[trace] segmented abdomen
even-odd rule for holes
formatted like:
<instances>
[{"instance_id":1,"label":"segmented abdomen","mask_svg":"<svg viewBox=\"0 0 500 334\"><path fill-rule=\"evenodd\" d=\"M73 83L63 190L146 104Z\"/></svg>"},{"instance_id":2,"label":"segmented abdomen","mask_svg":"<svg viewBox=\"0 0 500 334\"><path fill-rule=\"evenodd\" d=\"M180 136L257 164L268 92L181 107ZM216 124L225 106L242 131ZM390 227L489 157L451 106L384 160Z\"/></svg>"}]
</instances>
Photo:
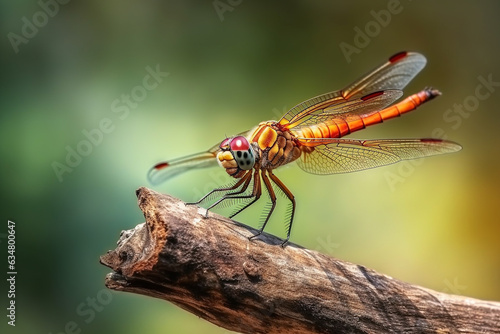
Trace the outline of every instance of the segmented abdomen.
<instances>
[{"instance_id":1,"label":"segmented abdomen","mask_svg":"<svg viewBox=\"0 0 500 334\"><path fill-rule=\"evenodd\" d=\"M367 114L358 115L354 114L342 117L340 116L324 122L319 123L315 125L303 127L293 132L298 138L339 138L364 128L370 125L377 124L389 119L396 117L413 110L423 103L441 94L436 90L426 89L412 95L400 102L383 110ZM310 145L314 146L318 144L317 142L311 142ZM307 143L301 142L301 144L308 146Z\"/></svg>"}]
</instances>

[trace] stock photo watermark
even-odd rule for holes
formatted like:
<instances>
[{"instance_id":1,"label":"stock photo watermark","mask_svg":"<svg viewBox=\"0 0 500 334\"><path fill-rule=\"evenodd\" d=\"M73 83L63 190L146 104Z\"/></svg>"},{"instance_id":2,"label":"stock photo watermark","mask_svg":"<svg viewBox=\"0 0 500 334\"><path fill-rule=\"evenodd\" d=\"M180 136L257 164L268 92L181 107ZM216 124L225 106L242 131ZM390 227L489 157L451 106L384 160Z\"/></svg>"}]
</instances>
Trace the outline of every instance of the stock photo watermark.
<instances>
[{"instance_id":1,"label":"stock photo watermark","mask_svg":"<svg viewBox=\"0 0 500 334\"><path fill-rule=\"evenodd\" d=\"M444 283L446 287L441 291L444 293L451 293L457 295L462 295L463 292L467 289L467 285L463 285L458 282L458 277L455 277L452 282L448 279L443 280L443 284Z\"/></svg>"},{"instance_id":2,"label":"stock photo watermark","mask_svg":"<svg viewBox=\"0 0 500 334\"><path fill-rule=\"evenodd\" d=\"M70 0L39 0L37 3L41 10L36 11L30 18L24 15L21 19L22 25L20 29L20 34L10 32L6 35L13 49L16 54L20 51L19 48L22 44L26 44L38 34L39 30L46 26L51 18L55 17L60 12L60 5L64 5L70 2Z\"/></svg>"},{"instance_id":3,"label":"stock photo watermark","mask_svg":"<svg viewBox=\"0 0 500 334\"><path fill-rule=\"evenodd\" d=\"M88 297L82 302L77 305L75 309L76 316L80 317L76 320L71 320L65 323L63 327L62 331L53 332L49 332L49 334L78 334L82 333L83 327L83 323L87 325L94 321L98 313L102 312L106 308L104 307L108 305L112 302L113 298L112 294L109 290L104 288L98 291L95 297Z\"/></svg>"},{"instance_id":4,"label":"stock photo watermark","mask_svg":"<svg viewBox=\"0 0 500 334\"><path fill-rule=\"evenodd\" d=\"M8 285L7 295L8 301L7 313L8 325L15 327L16 320L16 281L17 277L16 260L16 229L15 222L8 220L7 223L7 271L6 273Z\"/></svg>"},{"instance_id":5,"label":"stock photo watermark","mask_svg":"<svg viewBox=\"0 0 500 334\"><path fill-rule=\"evenodd\" d=\"M340 247L340 243L333 242L330 234L325 237L320 237L319 235L316 239L316 240L318 244L315 248L316 251L329 254L334 254L336 250Z\"/></svg>"},{"instance_id":6,"label":"stock photo watermark","mask_svg":"<svg viewBox=\"0 0 500 334\"><path fill-rule=\"evenodd\" d=\"M454 130L459 129L462 124L463 120L469 118L472 112L474 112L479 108L480 102L489 98L495 91L496 87L500 87L500 81L493 81L493 74L490 73L486 78L481 75L476 78L479 82L475 89L474 93L464 98L461 104L454 103L453 108L447 109L443 114L443 120L447 123L452 123L450 127ZM444 134L444 130L440 129L435 130L440 131Z\"/></svg>"},{"instance_id":7,"label":"stock photo watermark","mask_svg":"<svg viewBox=\"0 0 500 334\"><path fill-rule=\"evenodd\" d=\"M81 131L83 137L75 146L65 145L66 155L64 162L53 161L51 166L59 182L63 182L65 173L70 173L78 166L82 163L84 157L88 156L93 152L94 148L102 144L106 135L111 133L115 130L116 126L115 122L110 118L104 116L98 123L97 127L89 130L85 129ZM124 121L130 114L131 110L138 107L140 102L144 101L150 92L157 88L169 74L168 72L162 72L158 63L155 68L148 66L145 69L147 73L143 78L141 85L134 86L131 90L129 94L123 94L111 102L110 108L112 112L118 119Z\"/></svg>"},{"instance_id":8,"label":"stock photo watermark","mask_svg":"<svg viewBox=\"0 0 500 334\"><path fill-rule=\"evenodd\" d=\"M442 117L444 122L448 124L450 129L456 131L462 126L463 122L479 109L481 101L488 100L500 85L500 81L494 81L492 72L486 76L480 75L477 78L478 83L475 88L473 93L465 97L461 103L454 103L453 106L445 110ZM405 182L415 171L415 167L423 164L425 159L419 159L415 160L407 160L398 164L396 173L388 171L383 174L391 191L395 191L397 185ZM447 130L441 127L433 129L431 137L446 140L448 137Z\"/></svg>"},{"instance_id":9,"label":"stock photo watermark","mask_svg":"<svg viewBox=\"0 0 500 334\"><path fill-rule=\"evenodd\" d=\"M225 20L224 16L226 12L231 12L244 1L242 0L213 0L212 4L221 22Z\"/></svg>"},{"instance_id":10,"label":"stock photo watermark","mask_svg":"<svg viewBox=\"0 0 500 334\"><path fill-rule=\"evenodd\" d=\"M371 10L370 14L373 19L366 23L363 28L356 26L354 28L354 35L352 44L342 41L339 46L348 64L351 63L353 54L360 54L362 50L369 45L373 38L376 38L381 32L386 27L391 23L393 16L401 13L404 8L400 0L389 0L386 5L386 9L375 10ZM411 0L407 0L407 2L411 2Z\"/></svg>"}]
</instances>

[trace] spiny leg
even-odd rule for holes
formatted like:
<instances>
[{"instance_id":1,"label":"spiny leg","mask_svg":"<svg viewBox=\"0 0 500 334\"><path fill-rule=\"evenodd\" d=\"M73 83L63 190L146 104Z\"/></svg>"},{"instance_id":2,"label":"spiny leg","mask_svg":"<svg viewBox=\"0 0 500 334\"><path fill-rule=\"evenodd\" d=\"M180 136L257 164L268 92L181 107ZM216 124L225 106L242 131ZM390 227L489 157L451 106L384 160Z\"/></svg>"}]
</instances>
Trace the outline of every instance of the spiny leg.
<instances>
[{"instance_id":1,"label":"spiny leg","mask_svg":"<svg viewBox=\"0 0 500 334\"><path fill-rule=\"evenodd\" d=\"M240 194L246 191L252 179L252 175L251 171L248 171L244 176L245 180L244 184L238 191L225 194L224 196L228 196L233 195Z\"/></svg>"},{"instance_id":2,"label":"spiny leg","mask_svg":"<svg viewBox=\"0 0 500 334\"><path fill-rule=\"evenodd\" d=\"M232 199L243 199L254 198L254 200L253 200L242 209L238 210L237 214L238 213L252 204L260 198L261 194L261 186L259 174L259 170L256 169L253 175L254 181L252 193L248 195L243 195L235 196L232 194L227 194L207 208L207 213L208 215L208 210L220 204L222 201ZM229 217L231 218L236 214L234 214Z\"/></svg>"},{"instance_id":3,"label":"spiny leg","mask_svg":"<svg viewBox=\"0 0 500 334\"><path fill-rule=\"evenodd\" d=\"M262 233L272 214L276 206L276 196L273 189L268 177L266 174L266 170L261 170L261 175L271 200L271 209L270 209L264 222L258 233L249 238L252 239L258 236Z\"/></svg>"},{"instance_id":4,"label":"spiny leg","mask_svg":"<svg viewBox=\"0 0 500 334\"><path fill-rule=\"evenodd\" d=\"M254 196L250 195L245 197L239 197L242 198L250 198L255 197L254 199L245 205L229 216L229 218L232 218L253 204L260 198L261 194L261 188L260 177L257 169L254 174L254 190L252 193L252 195L255 191L255 187L258 182L258 195Z\"/></svg>"},{"instance_id":5,"label":"spiny leg","mask_svg":"<svg viewBox=\"0 0 500 334\"><path fill-rule=\"evenodd\" d=\"M282 242L282 247L284 247L288 241L290 237L290 234L295 211L296 204L295 201L294 196L288 188L284 185L282 181L277 178L272 172L273 171L269 170L269 175L272 181L279 187L292 203L292 209L288 226L287 235L287 236L283 243Z\"/></svg>"},{"instance_id":6,"label":"spiny leg","mask_svg":"<svg viewBox=\"0 0 500 334\"><path fill-rule=\"evenodd\" d=\"M222 201L229 198L229 196L238 194L242 193L246 191L252 178L252 172L248 171L237 184L235 187L228 188L227 190L232 190L237 188L244 180L244 183L242 187L237 191L231 193L227 193L222 196L218 201L214 203L206 209L205 218L209 217L208 216L209 210L214 207L221 203L222 203Z\"/></svg>"},{"instance_id":7,"label":"spiny leg","mask_svg":"<svg viewBox=\"0 0 500 334\"><path fill-rule=\"evenodd\" d=\"M207 198L207 197L216 192L223 191L228 191L236 189L248 179L248 183L250 181L251 177L251 172L248 172L239 180L234 184L231 186L222 188L218 188L214 189L206 194L202 198L195 202L186 203L186 205L194 205L199 204ZM248 185L247 183L245 187L245 185L243 191L247 189Z\"/></svg>"},{"instance_id":8,"label":"spiny leg","mask_svg":"<svg viewBox=\"0 0 500 334\"><path fill-rule=\"evenodd\" d=\"M223 202L221 201L225 198L228 199L235 198L237 197L232 195L235 195L240 194L246 192L247 189L252 179L252 172L248 171L244 176L243 178L247 178L246 179L244 183L239 190L232 192L228 192L222 196L219 200L220 203L214 203L210 208L219 204ZM208 216L209 209L207 209L205 216L205 217L209 217Z\"/></svg>"},{"instance_id":9,"label":"spiny leg","mask_svg":"<svg viewBox=\"0 0 500 334\"><path fill-rule=\"evenodd\" d=\"M244 193L247 189L249 185L252 178L250 177L239 191L226 194L226 196L231 196L236 195L242 193ZM242 207L238 208L230 214L229 215L228 217L231 218L243 210L246 205L245 203ZM251 195L250 197L246 199L251 199L252 197ZM253 189L253 187L251 188ZM253 190L252 191L253 194Z\"/></svg>"},{"instance_id":10,"label":"spiny leg","mask_svg":"<svg viewBox=\"0 0 500 334\"><path fill-rule=\"evenodd\" d=\"M227 193L223 196L230 200L235 197L237 200L248 199L250 199L254 196L250 195L249 194L248 198L246 196L242 197L239 197L233 196L238 194L245 193L253 177L249 177L243 186L238 191ZM230 213L228 217L231 218L237 213ZM241 209L236 208L235 211L231 211L233 212L237 212ZM253 185L252 188L252 192L250 193L253 193ZM250 175L252 175L251 173L250 171Z\"/></svg>"}]
</instances>

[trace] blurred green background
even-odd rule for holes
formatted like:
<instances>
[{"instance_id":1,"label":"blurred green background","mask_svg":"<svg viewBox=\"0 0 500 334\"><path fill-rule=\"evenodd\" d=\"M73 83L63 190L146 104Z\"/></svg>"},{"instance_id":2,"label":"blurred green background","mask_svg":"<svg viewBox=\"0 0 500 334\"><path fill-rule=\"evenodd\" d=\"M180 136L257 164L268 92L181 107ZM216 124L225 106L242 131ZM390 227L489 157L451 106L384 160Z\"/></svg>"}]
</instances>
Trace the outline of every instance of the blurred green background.
<instances>
[{"instance_id":1,"label":"blurred green background","mask_svg":"<svg viewBox=\"0 0 500 334\"><path fill-rule=\"evenodd\" d=\"M500 83L499 1L401 1L381 24L374 18L395 1L140 1L71 1L56 8L53 1L42 2L31 1L1 2L0 9L2 35L1 52L0 142L2 223L0 245L6 254L7 218L17 223L17 327L0 324L11 333L62 333L75 325L83 333L223 333L227 332L165 302L137 295L105 291L104 276L110 271L98 263L99 256L114 247L120 232L144 221L136 204L135 189L148 185L145 173L155 162L205 150L225 137L248 129L265 120L276 119L295 104L313 96L339 89L401 50L419 51L429 59L426 69L406 88L407 95L431 84L444 94L410 115L355 133L352 138L394 138L444 136L464 146L459 153L350 174L321 177L307 174L294 165L275 172L296 195L298 206L291 242L363 265L405 281L440 291L489 300L500 300L500 224L499 85L479 89L482 99L475 98L482 79ZM153 188L191 202L214 186L229 180L221 168L194 172ZM65 164L68 148L87 150L88 154L58 178L52 164ZM153 90L140 90L149 68L169 72ZM95 137L96 145L84 147L85 131L97 129L104 120L107 133ZM266 231L284 237L285 229L278 212ZM259 206L236 218L257 228ZM128 107L119 99L132 93L147 92ZM370 33L366 40L355 40L356 28ZM341 42L356 48L348 57L341 51ZM35 31L24 25L39 24Z\"/></svg>"}]
</instances>

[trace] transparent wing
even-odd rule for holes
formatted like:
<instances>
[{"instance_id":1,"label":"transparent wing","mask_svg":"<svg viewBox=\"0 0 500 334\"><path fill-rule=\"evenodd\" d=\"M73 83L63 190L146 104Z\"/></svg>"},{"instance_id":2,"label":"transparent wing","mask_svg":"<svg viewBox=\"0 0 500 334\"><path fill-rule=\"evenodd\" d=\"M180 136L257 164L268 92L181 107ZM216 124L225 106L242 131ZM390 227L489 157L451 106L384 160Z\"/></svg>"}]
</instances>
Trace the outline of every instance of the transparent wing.
<instances>
[{"instance_id":1,"label":"transparent wing","mask_svg":"<svg viewBox=\"0 0 500 334\"><path fill-rule=\"evenodd\" d=\"M158 163L149 170L147 176L150 183L156 185L187 171L194 169L205 168L215 166L217 165L216 155L219 150L219 143L205 152L202 152L179 158L168 161Z\"/></svg>"},{"instance_id":2,"label":"transparent wing","mask_svg":"<svg viewBox=\"0 0 500 334\"><path fill-rule=\"evenodd\" d=\"M426 61L425 57L420 54L412 52L401 52L391 57L388 61L349 85L345 89L324 94L305 101L292 108L282 118L279 123L289 129L299 125L312 124L312 122L307 120L308 116L313 115L317 116L324 112L329 114L329 118L340 114L351 113L356 113L358 114L367 112L368 107L364 108L363 103L358 104L355 108L351 102L356 99L362 100L374 93L383 92L389 90L401 90L425 67ZM396 100L388 99L384 101L388 104L378 106L379 110L384 108Z\"/></svg>"},{"instance_id":3,"label":"transparent wing","mask_svg":"<svg viewBox=\"0 0 500 334\"><path fill-rule=\"evenodd\" d=\"M206 151L182 157L168 161L161 162L156 164L148 171L147 176L150 183L155 185L167 181L167 180L192 169L208 168L209 167L218 166L216 156L220 149L220 142ZM249 130L236 134L247 137L251 130Z\"/></svg>"},{"instance_id":4,"label":"transparent wing","mask_svg":"<svg viewBox=\"0 0 500 334\"><path fill-rule=\"evenodd\" d=\"M374 91L390 89L397 89L401 90L426 66L426 58L421 54L413 52L400 52L389 58L389 60L366 75L355 81L343 90L343 96L347 99L357 96L364 95Z\"/></svg>"},{"instance_id":5,"label":"transparent wing","mask_svg":"<svg viewBox=\"0 0 500 334\"><path fill-rule=\"evenodd\" d=\"M334 118L339 118L348 119L350 115L367 115L378 112L391 104L402 96L403 92L399 90L387 90L383 91L380 91L363 96L360 98L354 98L339 104L334 104L325 108L316 110L296 122L290 124L290 128L300 129L300 127L309 126L325 122Z\"/></svg>"},{"instance_id":6,"label":"transparent wing","mask_svg":"<svg viewBox=\"0 0 500 334\"><path fill-rule=\"evenodd\" d=\"M309 147L304 149L303 153L298 161L299 167L309 173L324 175L329 174L353 172L378 167L395 163L400 161L459 151L462 147L454 142L436 139L407 139L385 140L360 140L338 139L323 138L321 139L300 139Z\"/></svg>"}]
</instances>

